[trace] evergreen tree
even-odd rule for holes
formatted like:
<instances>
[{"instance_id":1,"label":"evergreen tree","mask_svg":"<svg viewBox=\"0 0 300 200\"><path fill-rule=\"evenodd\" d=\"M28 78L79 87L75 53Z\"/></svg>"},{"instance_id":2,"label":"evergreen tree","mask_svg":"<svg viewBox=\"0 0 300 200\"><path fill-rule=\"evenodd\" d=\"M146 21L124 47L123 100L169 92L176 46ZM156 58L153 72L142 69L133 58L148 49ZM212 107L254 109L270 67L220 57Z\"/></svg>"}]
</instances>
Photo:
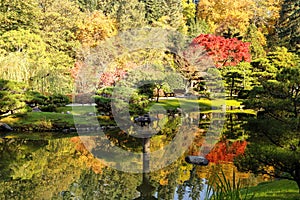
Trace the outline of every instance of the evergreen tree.
<instances>
[{"instance_id":1,"label":"evergreen tree","mask_svg":"<svg viewBox=\"0 0 300 200\"><path fill-rule=\"evenodd\" d=\"M166 1L156 0L144 0L146 12L146 19L149 24L155 23L154 22L159 20L160 18L166 14L167 6Z\"/></svg>"},{"instance_id":2,"label":"evergreen tree","mask_svg":"<svg viewBox=\"0 0 300 200\"><path fill-rule=\"evenodd\" d=\"M260 32L255 25L256 24L251 24L249 27L247 32L245 38L246 41L251 43L250 47L252 59L256 59L261 57L265 57L266 55L266 53L264 49L264 45L266 45L266 40L263 34L263 33Z\"/></svg>"},{"instance_id":3,"label":"evergreen tree","mask_svg":"<svg viewBox=\"0 0 300 200\"><path fill-rule=\"evenodd\" d=\"M295 53L300 54L300 6L300 2L297 0L285 0L283 4L282 5L282 9L280 15L279 23L278 28L278 35L279 37L282 41L283 45L287 47L290 51L297 52Z\"/></svg>"},{"instance_id":4,"label":"evergreen tree","mask_svg":"<svg viewBox=\"0 0 300 200\"><path fill-rule=\"evenodd\" d=\"M245 103L246 108L250 108L258 111L257 116L249 119L246 128L248 135L249 144L244 155L240 156L236 162L239 169L250 170L255 173L261 173L270 175L275 177L293 180L297 182L300 192L300 125L299 121L300 107L300 70L299 59L295 54L290 63L294 62L294 65L284 65L283 62L275 64L277 71L274 73L273 80L259 79L260 86L254 87ZM271 65L277 60L274 59L269 61Z\"/></svg>"},{"instance_id":5,"label":"evergreen tree","mask_svg":"<svg viewBox=\"0 0 300 200\"><path fill-rule=\"evenodd\" d=\"M121 0L123 1L118 1L119 3L116 15L116 17L118 24L118 28L121 32L122 31L133 28L142 28L145 23L145 7L143 2L139 2L138 0Z\"/></svg>"}]
</instances>

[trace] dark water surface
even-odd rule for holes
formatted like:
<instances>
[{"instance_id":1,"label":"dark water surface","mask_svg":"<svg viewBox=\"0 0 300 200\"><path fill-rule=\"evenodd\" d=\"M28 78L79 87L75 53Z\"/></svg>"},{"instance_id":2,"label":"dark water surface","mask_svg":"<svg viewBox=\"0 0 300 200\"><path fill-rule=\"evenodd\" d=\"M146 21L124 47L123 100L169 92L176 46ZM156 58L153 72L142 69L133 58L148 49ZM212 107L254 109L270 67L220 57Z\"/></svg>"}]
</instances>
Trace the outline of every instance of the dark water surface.
<instances>
[{"instance_id":1,"label":"dark water surface","mask_svg":"<svg viewBox=\"0 0 300 200\"><path fill-rule=\"evenodd\" d=\"M0 138L0 199L88 199L161 199L203 199L207 195L207 191L208 180L216 173L222 170L230 180L234 171L237 171L232 163L225 163L218 165L212 162L207 166L194 166L185 162L184 157L193 151L192 147L174 162L166 167L149 173L126 173L107 166L102 160L97 158L86 149L77 135L66 135L62 133L32 133L28 134L10 134ZM114 145L117 145L130 151L142 151L142 144L139 140L131 141L123 132L114 130L108 133L108 136ZM164 134L158 135L151 140L150 150L152 151L157 149L173 137L170 130L166 129ZM236 172L236 176L240 179L243 184L249 184L254 185L263 180L249 173L244 173ZM228 128L225 130L230 132L230 128L238 129L229 123L227 123ZM201 143L201 136L196 140ZM174 122L168 122L172 127ZM113 159L122 159L116 157Z\"/></svg>"}]
</instances>

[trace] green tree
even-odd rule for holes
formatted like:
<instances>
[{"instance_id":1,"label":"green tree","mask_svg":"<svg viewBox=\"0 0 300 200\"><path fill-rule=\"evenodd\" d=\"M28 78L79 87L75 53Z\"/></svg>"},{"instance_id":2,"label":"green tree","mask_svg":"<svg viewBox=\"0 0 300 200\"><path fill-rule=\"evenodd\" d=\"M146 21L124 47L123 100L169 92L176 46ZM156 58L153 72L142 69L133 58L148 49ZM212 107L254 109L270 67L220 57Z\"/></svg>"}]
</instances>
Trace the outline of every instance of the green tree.
<instances>
[{"instance_id":1,"label":"green tree","mask_svg":"<svg viewBox=\"0 0 300 200\"><path fill-rule=\"evenodd\" d=\"M275 79L277 71L281 69L286 67L297 66L299 61L297 55L294 54L290 52L285 48L281 48L277 47L275 51L272 51L267 54L266 58L261 58L254 60L251 62L252 68L252 77L253 85L261 85L262 82Z\"/></svg>"},{"instance_id":2,"label":"green tree","mask_svg":"<svg viewBox=\"0 0 300 200\"><path fill-rule=\"evenodd\" d=\"M251 43L250 48L251 52L251 56L253 60L259 58L267 56L266 55L266 51L265 53L264 46L266 45L266 41L265 37L257 28L254 24L251 24L249 27L247 32L244 38L246 41Z\"/></svg>"},{"instance_id":3,"label":"green tree","mask_svg":"<svg viewBox=\"0 0 300 200\"><path fill-rule=\"evenodd\" d=\"M98 9L99 9L100 3L103 1L97 0L76 0L75 3L76 1L82 11L88 11L92 12Z\"/></svg>"},{"instance_id":4,"label":"green tree","mask_svg":"<svg viewBox=\"0 0 300 200\"><path fill-rule=\"evenodd\" d=\"M231 66L220 69L224 80L224 85L228 93L230 98L236 97L239 96L242 91L249 90L253 87L251 87L252 82L251 73L252 72L250 63L245 62L241 62L236 66Z\"/></svg>"},{"instance_id":5,"label":"green tree","mask_svg":"<svg viewBox=\"0 0 300 200\"><path fill-rule=\"evenodd\" d=\"M246 107L258 111L257 116L249 119L246 128L249 138L249 144L244 155L239 157L236 162L239 169L248 170L258 173L268 174L272 176L296 181L299 187L299 193L300 191L300 123L299 119L300 105L300 67L299 60L296 66L290 66L279 68L273 80L264 80L260 82L261 86L253 89L245 103Z\"/></svg>"},{"instance_id":6,"label":"green tree","mask_svg":"<svg viewBox=\"0 0 300 200\"><path fill-rule=\"evenodd\" d=\"M79 47L79 42L76 40L75 33L78 27L79 22L82 21L84 16L82 12L80 12L78 5L71 1L65 0L62 1L58 0L39 0L40 10L41 8L41 14L39 22L40 28L40 34L43 38L46 43L55 51L60 51L66 54L72 58L75 58L76 54L75 50Z\"/></svg>"},{"instance_id":7,"label":"green tree","mask_svg":"<svg viewBox=\"0 0 300 200\"><path fill-rule=\"evenodd\" d=\"M132 0L124 1L126 0L118 1L114 1L107 0L99 2L99 10L101 10L104 14L117 22L116 24L118 28L118 30L123 31L134 28L140 28L146 25L145 17L146 13L144 2L139 0Z\"/></svg>"},{"instance_id":8,"label":"green tree","mask_svg":"<svg viewBox=\"0 0 300 200\"><path fill-rule=\"evenodd\" d=\"M145 4L146 13L145 17L149 25L156 26L178 30L184 33L186 33L187 32L186 21L192 14L191 9L188 4L184 4L181 0L167 0L163 1L157 0L142 0Z\"/></svg>"},{"instance_id":9,"label":"green tree","mask_svg":"<svg viewBox=\"0 0 300 200\"><path fill-rule=\"evenodd\" d=\"M9 112L12 114L17 111L25 111L26 107L26 85L22 83L19 83L6 80L0 79L0 114L4 114Z\"/></svg>"},{"instance_id":10,"label":"green tree","mask_svg":"<svg viewBox=\"0 0 300 200\"><path fill-rule=\"evenodd\" d=\"M146 12L146 16L145 16L148 23L151 24L157 21L166 13L167 7L167 3L166 1L152 0L144 0Z\"/></svg>"},{"instance_id":11,"label":"green tree","mask_svg":"<svg viewBox=\"0 0 300 200\"><path fill-rule=\"evenodd\" d=\"M200 35L201 34L206 34L210 33L209 27L207 23L203 20L195 18L195 19L190 20L190 22L188 24L188 34L193 38L194 38Z\"/></svg>"},{"instance_id":12,"label":"green tree","mask_svg":"<svg viewBox=\"0 0 300 200\"><path fill-rule=\"evenodd\" d=\"M14 0L1 0L0 3L0 35L4 34L6 31L22 29L28 29L35 30L39 28L38 20L40 16L40 11L38 6L38 2L34 0L26 0L22 1Z\"/></svg>"},{"instance_id":13,"label":"green tree","mask_svg":"<svg viewBox=\"0 0 300 200\"><path fill-rule=\"evenodd\" d=\"M21 30L11 30L0 36L0 48L2 51L2 56L0 53L0 74L2 78L16 81L20 81L28 84L31 89L44 93L48 92L53 93L71 92L71 79L69 70L70 70L74 63L73 59L62 51L57 51L46 43L41 36L28 30L19 29Z\"/></svg>"},{"instance_id":14,"label":"green tree","mask_svg":"<svg viewBox=\"0 0 300 200\"><path fill-rule=\"evenodd\" d=\"M115 17L118 25L118 30L122 31L135 28L140 28L144 26L145 24L145 8L144 3L139 1L140 0L121 0L123 1L118 1L118 5L117 12Z\"/></svg>"},{"instance_id":15,"label":"green tree","mask_svg":"<svg viewBox=\"0 0 300 200\"><path fill-rule=\"evenodd\" d=\"M280 14L279 24L277 28L278 28L278 33L280 40L279 42L286 46L290 51L297 52L297 54L300 54L300 32L299 28L300 18L300 8L299 1L295 0L285 0L283 4L282 3L282 8Z\"/></svg>"}]
</instances>

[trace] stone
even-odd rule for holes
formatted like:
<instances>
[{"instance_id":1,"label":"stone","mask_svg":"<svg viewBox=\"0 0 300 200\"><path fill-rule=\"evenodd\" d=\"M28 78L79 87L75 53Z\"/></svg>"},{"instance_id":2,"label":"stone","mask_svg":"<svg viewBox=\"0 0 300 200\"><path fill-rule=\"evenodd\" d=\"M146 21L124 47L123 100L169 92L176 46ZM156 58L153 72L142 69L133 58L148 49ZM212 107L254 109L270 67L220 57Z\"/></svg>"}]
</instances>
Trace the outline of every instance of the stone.
<instances>
[{"instance_id":1,"label":"stone","mask_svg":"<svg viewBox=\"0 0 300 200\"><path fill-rule=\"evenodd\" d=\"M186 156L185 159L186 162L192 164L204 166L206 166L210 163L209 162L205 157L199 156Z\"/></svg>"},{"instance_id":2,"label":"stone","mask_svg":"<svg viewBox=\"0 0 300 200\"><path fill-rule=\"evenodd\" d=\"M32 112L41 112L41 111L38 107L34 107L32 110Z\"/></svg>"},{"instance_id":3,"label":"stone","mask_svg":"<svg viewBox=\"0 0 300 200\"><path fill-rule=\"evenodd\" d=\"M0 123L0 130L7 131L13 131L13 130L10 126L5 123Z\"/></svg>"}]
</instances>

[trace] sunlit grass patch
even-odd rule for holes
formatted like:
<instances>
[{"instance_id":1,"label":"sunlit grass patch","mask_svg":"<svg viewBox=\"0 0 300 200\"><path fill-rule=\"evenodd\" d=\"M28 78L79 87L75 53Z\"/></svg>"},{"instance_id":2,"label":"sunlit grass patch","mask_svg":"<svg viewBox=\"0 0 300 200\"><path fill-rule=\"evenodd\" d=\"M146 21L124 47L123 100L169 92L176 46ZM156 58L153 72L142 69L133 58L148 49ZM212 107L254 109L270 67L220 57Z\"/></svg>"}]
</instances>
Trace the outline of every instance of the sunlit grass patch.
<instances>
[{"instance_id":1,"label":"sunlit grass patch","mask_svg":"<svg viewBox=\"0 0 300 200\"><path fill-rule=\"evenodd\" d=\"M213 107L219 107L223 106L230 107L240 107L242 103L242 102L235 100L215 99L217 100L201 99L200 100L194 99L196 100L180 98L176 98L174 99L161 99L158 103L154 103L154 105L159 106L161 106L166 109L175 109L180 107L181 108L183 107L188 109L191 108L199 106L200 109L204 111L205 110L212 110Z\"/></svg>"},{"instance_id":2,"label":"sunlit grass patch","mask_svg":"<svg viewBox=\"0 0 300 200\"><path fill-rule=\"evenodd\" d=\"M278 181L267 182L261 183L254 187L250 187L248 192L250 193L248 194L255 194L255 199L260 200L288 200L299 200L300 196L298 188L296 182L288 180L276 180Z\"/></svg>"}]
</instances>

